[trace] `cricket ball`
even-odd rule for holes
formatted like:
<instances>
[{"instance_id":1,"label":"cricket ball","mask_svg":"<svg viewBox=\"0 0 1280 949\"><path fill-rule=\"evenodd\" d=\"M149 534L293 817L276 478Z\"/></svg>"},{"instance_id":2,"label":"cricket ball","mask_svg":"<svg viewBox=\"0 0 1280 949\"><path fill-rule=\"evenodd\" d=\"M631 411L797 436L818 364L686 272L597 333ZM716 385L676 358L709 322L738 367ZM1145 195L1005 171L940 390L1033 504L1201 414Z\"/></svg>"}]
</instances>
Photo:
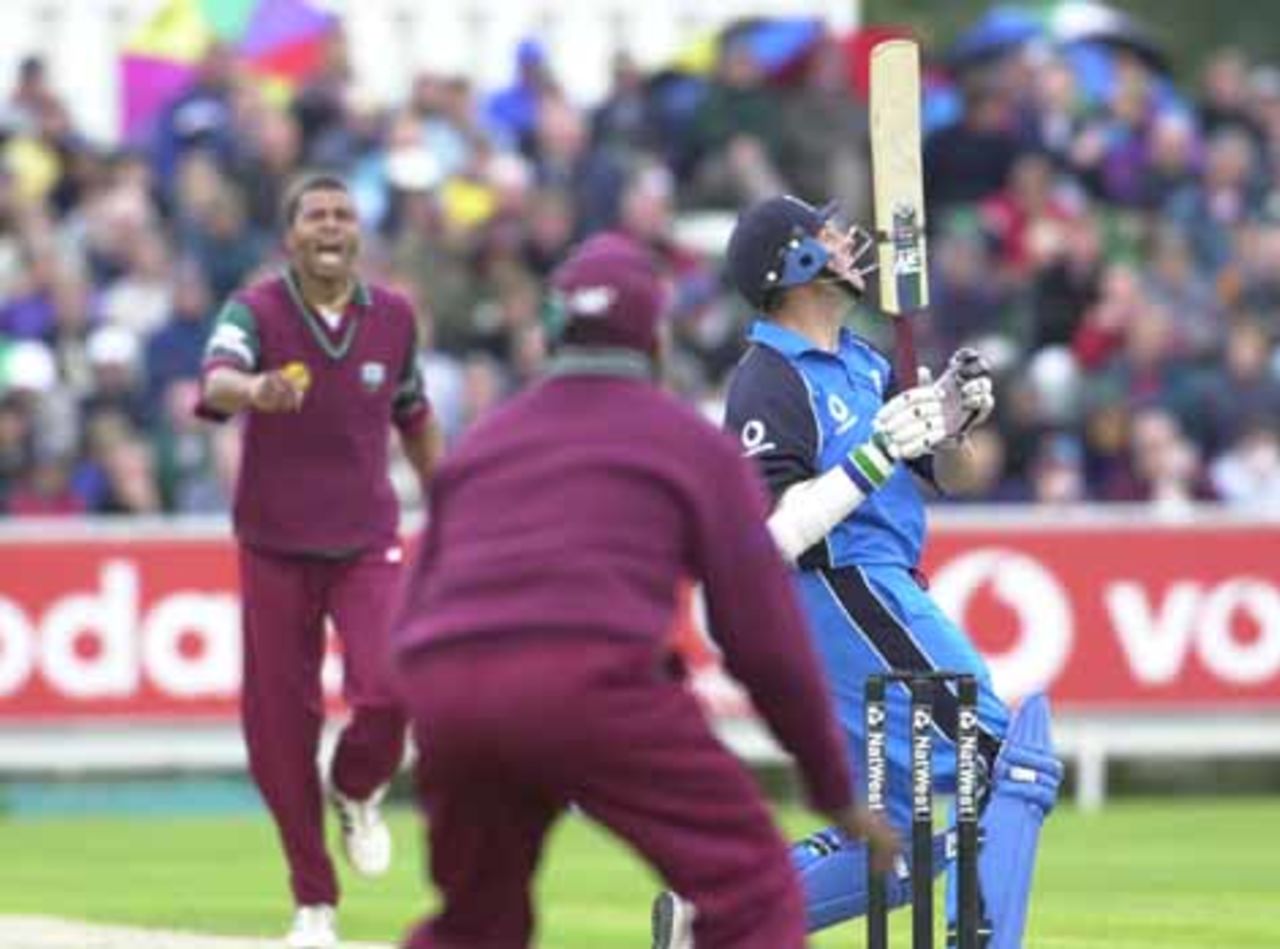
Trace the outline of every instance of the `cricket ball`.
<instances>
[{"instance_id":1,"label":"cricket ball","mask_svg":"<svg viewBox=\"0 0 1280 949\"><path fill-rule=\"evenodd\" d=\"M311 374L306 364L299 361L294 361L284 365L280 371L282 376L299 390L305 393L311 384Z\"/></svg>"}]
</instances>

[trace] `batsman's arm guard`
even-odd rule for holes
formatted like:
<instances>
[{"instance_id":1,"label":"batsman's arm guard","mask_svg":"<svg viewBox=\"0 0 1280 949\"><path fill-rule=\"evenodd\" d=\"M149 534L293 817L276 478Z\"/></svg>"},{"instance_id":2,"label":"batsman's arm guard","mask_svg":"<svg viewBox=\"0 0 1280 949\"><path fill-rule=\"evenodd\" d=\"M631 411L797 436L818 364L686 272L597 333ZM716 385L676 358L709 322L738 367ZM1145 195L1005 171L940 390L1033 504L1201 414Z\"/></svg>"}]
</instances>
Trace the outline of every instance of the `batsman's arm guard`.
<instances>
[{"instance_id":1,"label":"batsman's arm guard","mask_svg":"<svg viewBox=\"0 0 1280 949\"><path fill-rule=\"evenodd\" d=\"M795 564L804 552L824 538L839 523L863 502L866 496L846 475L840 468L835 468L818 477L795 484L783 494L768 521L768 528L784 559L789 563Z\"/></svg>"},{"instance_id":2,"label":"batsman's arm guard","mask_svg":"<svg viewBox=\"0 0 1280 949\"><path fill-rule=\"evenodd\" d=\"M793 564L811 547L819 542L888 479L894 468L894 462L878 434L867 442L855 448L841 464L816 477L795 484L783 493L768 521L768 528L785 560Z\"/></svg>"}]
</instances>

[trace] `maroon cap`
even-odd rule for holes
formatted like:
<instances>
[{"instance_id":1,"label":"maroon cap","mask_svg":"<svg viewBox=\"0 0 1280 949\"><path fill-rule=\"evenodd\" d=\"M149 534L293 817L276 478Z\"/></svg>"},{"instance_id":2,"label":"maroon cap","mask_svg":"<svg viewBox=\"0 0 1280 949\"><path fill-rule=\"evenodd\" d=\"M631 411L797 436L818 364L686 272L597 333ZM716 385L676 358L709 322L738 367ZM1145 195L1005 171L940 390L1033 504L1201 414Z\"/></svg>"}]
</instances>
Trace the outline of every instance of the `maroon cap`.
<instances>
[{"instance_id":1,"label":"maroon cap","mask_svg":"<svg viewBox=\"0 0 1280 949\"><path fill-rule=\"evenodd\" d=\"M650 252L632 239L618 233L602 233L589 238L577 247L552 275L551 281L563 324L559 339L567 345L594 347L624 347L650 355L657 347L657 327L664 308L665 295L656 264Z\"/></svg>"}]
</instances>

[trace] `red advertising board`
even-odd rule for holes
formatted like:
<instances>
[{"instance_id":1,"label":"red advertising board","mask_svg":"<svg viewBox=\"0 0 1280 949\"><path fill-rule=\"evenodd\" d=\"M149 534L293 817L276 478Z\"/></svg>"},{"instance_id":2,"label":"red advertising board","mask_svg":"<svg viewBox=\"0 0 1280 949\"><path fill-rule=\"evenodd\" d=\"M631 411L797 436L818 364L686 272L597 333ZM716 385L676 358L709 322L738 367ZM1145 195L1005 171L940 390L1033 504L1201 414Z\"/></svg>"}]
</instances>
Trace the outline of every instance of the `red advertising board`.
<instances>
[{"instance_id":1,"label":"red advertising board","mask_svg":"<svg viewBox=\"0 0 1280 949\"><path fill-rule=\"evenodd\" d=\"M1058 707L1233 707L1265 704L1280 707L1280 526L1212 524L1175 526L1127 522L1011 529L951 527L934 533L926 561L932 592L945 611L969 631L989 661L999 691L1011 698L1048 686Z\"/></svg>"},{"instance_id":2,"label":"red advertising board","mask_svg":"<svg viewBox=\"0 0 1280 949\"><path fill-rule=\"evenodd\" d=\"M1080 709L1280 707L1280 527L1209 522L1177 527L1092 519L1087 524L943 523L934 530L927 560L934 595L973 635L992 665L998 689L1011 698L1048 685L1059 707ZM88 531L66 536L0 534L0 721L228 718L234 716L240 671L240 639L234 548L221 532L186 534L160 530L133 537ZM715 708L733 708L732 693L715 694L714 655L702 645L689 643L692 663ZM336 690L336 667L326 678L331 693Z\"/></svg>"},{"instance_id":3,"label":"red advertising board","mask_svg":"<svg viewBox=\"0 0 1280 949\"><path fill-rule=\"evenodd\" d=\"M224 537L163 537L95 539L91 534L63 540L40 538L0 542L0 719L141 717L145 718L228 717L235 715L241 653L234 546Z\"/></svg>"}]
</instances>

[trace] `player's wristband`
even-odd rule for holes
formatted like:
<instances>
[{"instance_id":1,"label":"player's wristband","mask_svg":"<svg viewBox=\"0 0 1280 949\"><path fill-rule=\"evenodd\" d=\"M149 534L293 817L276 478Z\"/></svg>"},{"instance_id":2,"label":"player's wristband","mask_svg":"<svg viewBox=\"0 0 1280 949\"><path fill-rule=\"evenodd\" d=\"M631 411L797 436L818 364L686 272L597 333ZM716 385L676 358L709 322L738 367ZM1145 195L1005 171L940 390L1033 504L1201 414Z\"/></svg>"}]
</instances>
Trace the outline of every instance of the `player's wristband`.
<instances>
[{"instance_id":1,"label":"player's wristband","mask_svg":"<svg viewBox=\"0 0 1280 949\"><path fill-rule=\"evenodd\" d=\"M841 467L852 481L865 495L869 495L884 485L893 473L894 465L885 437L877 432L867 441L854 448L841 463Z\"/></svg>"}]
</instances>

